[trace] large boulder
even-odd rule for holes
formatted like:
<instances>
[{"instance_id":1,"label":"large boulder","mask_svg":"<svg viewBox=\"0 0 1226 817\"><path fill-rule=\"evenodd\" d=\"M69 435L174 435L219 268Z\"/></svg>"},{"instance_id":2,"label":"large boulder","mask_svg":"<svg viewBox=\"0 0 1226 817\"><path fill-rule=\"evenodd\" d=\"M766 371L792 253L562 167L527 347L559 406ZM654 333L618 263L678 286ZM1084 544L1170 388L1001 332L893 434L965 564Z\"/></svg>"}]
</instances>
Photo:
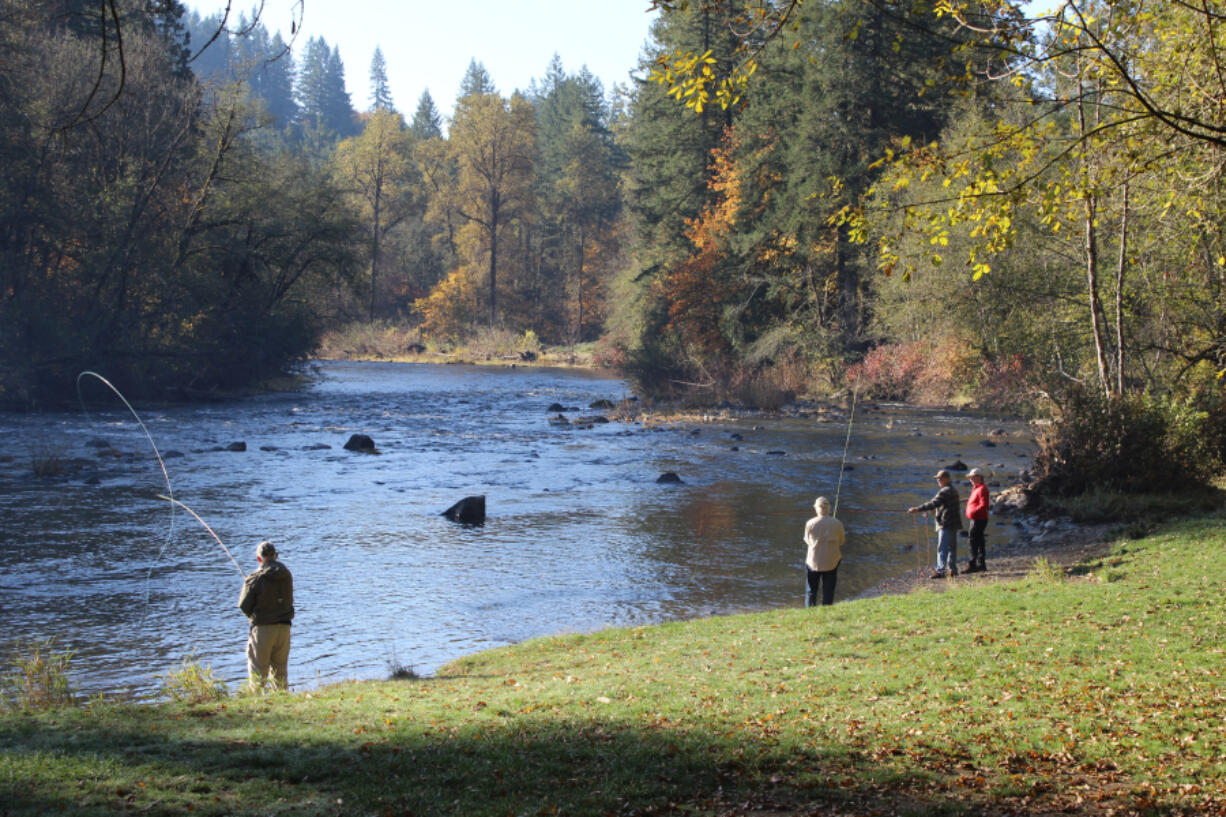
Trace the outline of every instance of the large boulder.
<instances>
[{"instance_id":1,"label":"large boulder","mask_svg":"<svg viewBox=\"0 0 1226 817\"><path fill-rule=\"evenodd\" d=\"M1040 495L1026 485L1015 485L994 494L992 502L992 512L998 514L1021 513L1030 513L1035 511L1041 503Z\"/></svg>"},{"instance_id":2,"label":"large boulder","mask_svg":"<svg viewBox=\"0 0 1226 817\"><path fill-rule=\"evenodd\" d=\"M468 524L481 524L486 520L485 495L465 497L440 514L452 521Z\"/></svg>"}]
</instances>

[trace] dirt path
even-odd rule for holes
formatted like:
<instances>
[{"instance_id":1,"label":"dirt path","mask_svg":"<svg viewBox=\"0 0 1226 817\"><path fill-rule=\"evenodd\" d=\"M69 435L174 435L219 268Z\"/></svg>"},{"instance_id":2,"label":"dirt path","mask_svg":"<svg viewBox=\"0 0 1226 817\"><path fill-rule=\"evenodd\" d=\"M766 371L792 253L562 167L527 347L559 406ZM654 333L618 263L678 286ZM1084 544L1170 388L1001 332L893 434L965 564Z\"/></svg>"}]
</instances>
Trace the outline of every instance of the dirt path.
<instances>
[{"instance_id":1,"label":"dirt path","mask_svg":"<svg viewBox=\"0 0 1226 817\"><path fill-rule=\"evenodd\" d=\"M857 598L866 598L905 593L921 588L941 592L955 586L968 583L982 584L1013 581L1024 577L1032 570L1036 561L1042 558L1053 564L1068 568L1081 562L1101 557L1109 553L1115 542L1113 531L1119 526L1112 524L1063 526L1040 539L1017 544L993 547L989 537L986 557L987 573L962 574L944 579L931 579L932 568L913 569L901 576L886 581L860 594ZM959 537L960 566L965 566L967 550L966 539Z\"/></svg>"}]
</instances>

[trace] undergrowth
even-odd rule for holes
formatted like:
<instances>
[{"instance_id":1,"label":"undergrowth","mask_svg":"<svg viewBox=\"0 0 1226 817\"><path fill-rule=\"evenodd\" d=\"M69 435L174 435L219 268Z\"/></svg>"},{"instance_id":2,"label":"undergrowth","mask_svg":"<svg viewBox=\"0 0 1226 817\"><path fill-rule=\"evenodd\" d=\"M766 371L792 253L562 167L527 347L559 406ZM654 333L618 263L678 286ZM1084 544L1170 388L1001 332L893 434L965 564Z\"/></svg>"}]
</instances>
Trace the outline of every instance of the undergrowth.
<instances>
[{"instance_id":1,"label":"undergrowth","mask_svg":"<svg viewBox=\"0 0 1226 817\"><path fill-rule=\"evenodd\" d=\"M62 648L53 638L28 642L13 643L6 659L7 671L0 675L0 709L23 712L35 712L59 708L76 702L76 695L69 676L69 668L73 654L72 649Z\"/></svg>"},{"instance_id":2,"label":"undergrowth","mask_svg":"<svg viewBox=\"0 0 1226 817\"><path fill-rule=\"evenodd\" d=\"M183 658L179 665L154 678L160 681L160 693L163 698L183 703L198 704L224 699L230 695L226 682L216 676L211 665L202 663L193 652Z\"/></svg>"}]
</instances>

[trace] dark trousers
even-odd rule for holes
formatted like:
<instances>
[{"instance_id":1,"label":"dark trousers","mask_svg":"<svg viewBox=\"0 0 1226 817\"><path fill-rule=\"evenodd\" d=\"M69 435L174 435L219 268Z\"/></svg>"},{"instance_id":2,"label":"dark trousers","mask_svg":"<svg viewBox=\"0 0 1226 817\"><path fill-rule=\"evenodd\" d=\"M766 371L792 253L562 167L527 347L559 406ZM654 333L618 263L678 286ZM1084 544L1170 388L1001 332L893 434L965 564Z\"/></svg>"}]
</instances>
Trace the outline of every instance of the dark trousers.
<instances>
[{"instance_id":1,"label":"dark trousers","mask_svg":"<svg viewBox=\"0 0 1226 817\"><path fill-rule=\"evenodd\" d=\"M838 564L834 569L827 571L816 571L806 568L808 587L808 594L806 602L807 607L817 606L819 590L821 595L821 605L828 606L833 604L837 575Z\"/></svg>"},{"instance_id":2,"label":"dark trousers","mask_svg":"<svg viewBox=\"0 0 1226 817\"><path fill-rule=\"evenodd\" d=\"M971 520L971 526L969 534L970 560L969 565L981 570L986 569L986 547L985 534L987 523L986 519L980 520Z\"/></svg>"}]
</instances>

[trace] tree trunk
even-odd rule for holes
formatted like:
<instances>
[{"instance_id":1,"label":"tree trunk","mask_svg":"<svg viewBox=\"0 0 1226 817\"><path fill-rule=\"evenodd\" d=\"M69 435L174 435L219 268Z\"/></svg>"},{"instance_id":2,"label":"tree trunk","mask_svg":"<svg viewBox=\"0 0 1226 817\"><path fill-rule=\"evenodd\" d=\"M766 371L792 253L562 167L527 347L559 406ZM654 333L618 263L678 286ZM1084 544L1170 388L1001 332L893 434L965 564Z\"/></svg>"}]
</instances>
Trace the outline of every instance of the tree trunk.
<instances>
[{"instance_id":1,"label":"tree trunk","mask_svg":"<svg viewBox=\"0 0 1226 817\"><path fill-rule=\"evenodd\" d=\"M1116 277L1115 310L1116 332L1116 392L1122 395L1124 391L1124 308L1124 283L1127 260L1126 255L1128 228L1129 185L1125 182L1123 190L1123 207L1121 221L1119 243L1119 254Z\"/></svg>"},{"instance_id":2,"label":"tree trunk","mask_svg":"<svg viewBox=\"0 0 1226 817\"><path fill-rule=\"evenodd\" d=\"M1087 194L1085 202L1085 243L1087 286L1092 330L1094 341L1099 383L1106 397L1111 397L1112 387L1108 376L1101 301L1098 284L1098 264L1095 219L1095 194Z\"/></svg>"},{"instance_id":3,"label":"tree trunk","mask_svg":"<svg viewBox=\"0 0 1226 817\"><path fill-rule=\"evenodd\" d=\"M377 272L380 250L381 183L376 183L373 210L372 249L371 253L369 319L373 323L375 317Z\"/></svg>"},{"instance_id":4,"label":"tree trunk","mask_svg":"<svg viewBox=\"0 0 1226 817\"><path fill-rule=\"evenodd\" d=\"M575 337L577 342L582 342L583 314L583 302L582 298L583 290L584 239L584 230L580 225L578 239L578 253L576 269L577 273L576 302L576 328Z\"/></svg>"},{"instance_id":5,"label":"tree trunk","mask_svg":"<svg viewBox=\"0 0 1226 817\"><path fill-rule=\"evenodd\" d=\"M492 196L490 211L491 216L490 225L489 286L489 327L494 328L496 321L496 293L499 210L496 196Z\"/></svg>"}]
</instances>

